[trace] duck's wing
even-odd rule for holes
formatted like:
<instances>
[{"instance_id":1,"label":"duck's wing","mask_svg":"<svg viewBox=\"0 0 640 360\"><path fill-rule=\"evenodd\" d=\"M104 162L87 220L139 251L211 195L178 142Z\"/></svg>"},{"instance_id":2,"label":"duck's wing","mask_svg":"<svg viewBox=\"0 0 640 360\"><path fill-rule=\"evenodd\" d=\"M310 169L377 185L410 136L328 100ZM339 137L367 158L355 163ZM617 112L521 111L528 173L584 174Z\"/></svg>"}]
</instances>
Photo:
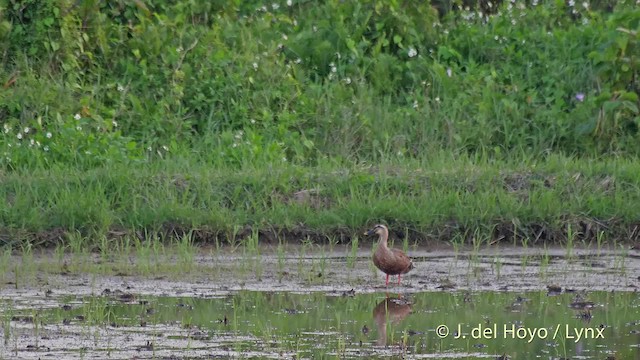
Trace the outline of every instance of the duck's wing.
<instances>
[{"instance_id":1,"label":"duck's wing","mask_svg":"<svg viewBox=\"0 0 640 360\"><path fill-rule=\"evenodd\" d=\"M413 264L411 259L402 251L398 249L391 249L394 255L395 259L394 263L397 270L401 273L405 273L413 269Z\"/></svg>"}]
</instances>

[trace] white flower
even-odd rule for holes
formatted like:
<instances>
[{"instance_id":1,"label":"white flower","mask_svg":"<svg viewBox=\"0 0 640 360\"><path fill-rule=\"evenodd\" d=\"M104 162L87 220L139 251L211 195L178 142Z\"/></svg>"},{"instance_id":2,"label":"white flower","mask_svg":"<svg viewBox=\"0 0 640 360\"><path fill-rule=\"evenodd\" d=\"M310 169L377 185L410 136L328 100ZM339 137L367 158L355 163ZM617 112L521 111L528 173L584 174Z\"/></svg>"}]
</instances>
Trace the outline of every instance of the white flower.
<instances>
[{"instance_id":1,"label":"white flower","mask_svg":"<svg viewBox=\"0 0 640 360\"><path fill-rule=\"evenodd\" d=\"M292 6L292 0L287 0L286 2L287 6Z\"/></svg>"},{"instance_id":2,"label":"white flower","mask_svg":"<svg viewBox=\"0 0 640 360\"><path fill-rule=\"evenodd\" d=\"M22 133L18 133L17 135L17 139L21 140L23 137Z\"/></svg>"},{"instance_id":3,"label":"white flower","mask_svg":"<svg viewBox=\"0 0 640 360\"><path fill-rule=\"evenodd\" d=\"M176 52L180 53L181 52L183 51L183 47L179 46L181 47L176 48Z\"/></svg>"},{"instance_id":4,"label":"white flower","mask_svg":"<svg viewBox=\"0 0 640 360\"><path fill-rule=\"evenodd\" d=\"M303 61L299 58L298 57L295 61L294 60L295 64L299 64Z\"/></svg>"},{"instance_id":5,"label":"white flower","mask_svg":"<svg viewBox=\"0 0 640 360\"><path fill-rule=\"evenodd\" d=\"M79 124L77 127L76 125L76 130L79 131L83 130L82 129L82 128Z\"/></svg>"},{"instance_id":6,"label":"white flower","mask_svg":"<svg viewBox=\"0 0 640 360\"><path fill-rule=\"evenodd\" d=\"M162 149L167 152L169 151L169 148L165 145L164 146L163 144Z\"/></svg>"},{"instance_id":7,"label":"white flower","mask_svg":"<svg viewBox=\"0 0 640 360\"><path fill-rule=\"evenodd\" d=\"M589 3L586 1L585 0L582 4L583 7L588 10L589 8Z\"/></svg>"},{"instance_id":8,"label":"white flower","mask_svg":"<svg viewBox=\"0 0 640 360\"><path fill-rule=\"evenodd\" d=\"M43 148L44 151L48 152L49 150L49 146L46 146L46 144Z\"/></svg>"},{"instance_id":9,"label":"white flower","mask_svg":"<svg viewBox=\"0 0 640 360\"><path fill-rule=\"evenodd\" d=\"M124 91L124 87L122 85L118 84L117 86L117 90L118 92L122 92Z\"/></svg>"},{"instance_id":10,"label":"white flower","mask_svg":"<svg viewBox=\"0 0 640 360\"><path fill-rule=\"evenodd\" d=\"M30 139L29 147L33 147L31 146L35 145L35 141L34 139Z\"/></svg>"},{"instance_id":11,"label":"white flower","mask_svg":"<svg viewBox=\"0 0 640 360\"><path fill-rule=\"evenodd\" d=\"M91 155L91 151L87 150L85 152L86 155Z\"/></svg>"},{"instance_id":12,"label":"white flower","mask_svg":"<svg viewBox=\"0 0 640 360\"><path fill-rule=\"evenodd\" d=\"M251 119L250 122L251 124L255 124L256 122L256 120L255 119Z\"/></svg>"},{"instance_id":13,"label":"white flower","mask_svg":"<svg viewBox=\"0 0 640 360\"><path fill-rule=\"evenodd\" d=\"M118 127L118 125L117 121L113 120L112 123L113 127Z\"/></svg>"},{"instance_id":14,"label":"white flower","mask_svg":"<svg viewBox=\"0 0 640 360\"><path fill-rule=\"evenodd\" d=\"M414 100L412 108L413 107L415 109L417 109L419 105L418 106L418 101L416 100Z\"/></svg>"},{"instance_id":15,"label":"white flower","mask_svg":"<svg viewBox=\"0 0 640 360\"><path fill-rule=\"evenodd\" d=\"M4 126L4 132L7 133L11 130L11 126L10 125L5 123Z\"/></svg>"},{"instance_id":16,"label":"white flower","mask_svg":"<svg viewBox=\"0 0 640 360\"><path fill-rule=\"evenodd\" d=\"M279 4L274 2L273 4L272 2L272 9L274 10L278 10L280 6Z\"/></svg>"},{"instance_id":17,"label":"white flower","mask_svg":"<svg viewBox=\"0 0 640 360\"><path fill-rule=\"evenodd\" d=\"M352 81L350 77L347 77L343 79L344 81L347 85L351 84Z\"/></svg>"},{"instance_id":18,"label":"white flower","mask_svg":"<svg viewBox=\"0 0 640 360\"><path fill-rule=\"evenodd\" d=\"M151 152L152 151L152 147L150 146L148 146L147 149L147 151Z\"/></svg>"},{"instance_id":19,"label":"white flower","mask_svg":"<svg viewBox=\"0 0 640 360\"><path fill-rule=\"evenodd\" d=\"M438 97L436 97L435 100L436 102L440 102L440 98Z\"/></svg>"},{"instance_id":20,"label":"white flower","mask_svg":"<svg viewBox=\"0 0 640 360\"><path fill-rule=\"evenodd\" d=\"M570 7L574 7L575 5L575 0L569 0L568 4L569 4Z\"/></svg>"},{"instance_id":21,"label":"white flower","mask_svg":"<svg viewBox=\"0 0 640 360\"><path fill-rule=\"evenodd\" d=\"M233 143L232 146L232 148L235 148L239 145L237 143Z\"/></svg>"},{"instance_id":22,"label":"white flower","mask_svg":"<svg viewBox=\"0 0 640 360\"><path fill-rule=\"evenodd\" d=\"M25 127L23 131L25 134L29 133L30 130L29 127Z\"/></svg>"},{"instance_id":23,"label":"white flower","mask_svg":"<svg viewBox=\"0 0 640 360\"><path fill-rule=\"evenodd\" d=\"M451 68L448 68L446 71L446 72L449 78L450 77L452 76L452 72Z\"/></svg>"},{"instance_id":24,"label":"white flower","mask_svg":"<svg viewBox=\"0 0 640 360\"><path fill-rule=\"evenodd\" d=\"M314 32L317 32L318 30L317 26L314 25L312 28L313 33Z\"/></svg>"},{"instance_id":25,"label":"white flower","mask_svg":"<svg viewBox=\"0 0 640 360\"><path fill-rule=\"evenodd\" d=\"M254 71L257 71L258 69L258 65L255 61L253 64Z\"/></svg>"},{"instance_id":26,"label":"white flower","mask_svg":"<svg viewBox=\"0 0 640 360\"><path fill-rule=\"evenodd\" d=\"M51 132L47 132L46 135L47 138L52 138L52 133Z\"/></svg>"},{"instance_id":27,"label":"white flower","mask_svg":"<svg viewBox=\"0 0 640 360\"><path fill-rule=\"evenodd\" d=\"M516 25L516 20L514 19L511 20L512 25Z\"/></svg>"},{"instance_id":28,"label":"white flower","mask_svg":"<svg viewBox=\"0 0 640 360\"><path fill-rule=\"evenodd\" d=\"M287 158L285 157L283 157L282 160L283 162L287 162Z\"/></svg>"},{"instance_id":29,"label":"white flower","mask_svg":"<svg viewBox=\"0 0 640 360\"><path fill-rule=\"evenodd\" d=\"M282 38L285 40L288 40L288 36L286 34L282 34Z\"/></svg>"},{"instance_id":30,"label":"white flower","mask_svg":"<svg viewBox=\"0 0 640 360\"><path fill-rule=\"evenodd\" d=\"M298 25L298 23L296 19L293 20L293 24L296 28Z\"/></svg>"},{"instance_id":31,"label":"white flower","mask_svg":"<svg viewBox=\"0 0 640 360\"><path fill-rule=\"evenodd\" d=\"M76 120L80 120L81 119L81 115L77 113L74 115L74 119Z\"/></svg>"},{"instance_id":32,"label":"white flower","mask_svg":"<svg viewBox=\"0 0 640 360\"><path fill-rule=\"evenodd\" d=\"M415 57L418 53L416 49L412 47L410 47L408 51L408 55L410 58Z\"/></svg>"}]
</instances>

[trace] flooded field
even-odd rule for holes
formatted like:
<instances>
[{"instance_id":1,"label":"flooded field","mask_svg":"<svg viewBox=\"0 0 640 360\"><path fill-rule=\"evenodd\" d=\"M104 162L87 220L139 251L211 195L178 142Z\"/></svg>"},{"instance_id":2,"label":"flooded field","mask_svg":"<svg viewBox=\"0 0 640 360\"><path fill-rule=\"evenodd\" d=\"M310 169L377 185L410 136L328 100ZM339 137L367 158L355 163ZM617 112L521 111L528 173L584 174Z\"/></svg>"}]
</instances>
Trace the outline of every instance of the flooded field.
<instances>
[{"instance_id":1,"label":"flooded field","mask_svg":"<svg viewBox=\"0 0 640 360\"><path fill-rule=\"evenodd\" d=\"M636 251L499 248L471 251L410 249L416 268L400 284L384 288L384 277L371 266L370 252L337 247L312 251L293 246L284 252L262 247L258 255L227 250L199 250L188 267L173 255L162 260L163 266L134 257L106 259L95 254L82 258L78 255L32 254L32 258L12 257L3 274L0 301L1 336L0 359L109 359L310 358L403 358L528 359L532 358L627 359L640 358L640 296L636 293L640 263Z\"/></svg>"}]
</instances>

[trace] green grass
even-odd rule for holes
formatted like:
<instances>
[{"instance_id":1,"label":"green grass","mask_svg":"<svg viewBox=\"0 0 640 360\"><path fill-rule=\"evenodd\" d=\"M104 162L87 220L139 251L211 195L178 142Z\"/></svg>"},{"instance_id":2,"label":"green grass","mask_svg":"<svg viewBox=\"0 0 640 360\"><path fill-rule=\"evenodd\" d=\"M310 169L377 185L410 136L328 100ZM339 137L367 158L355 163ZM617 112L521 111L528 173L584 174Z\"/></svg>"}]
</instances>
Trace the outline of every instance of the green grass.
<instances>
[{"instance_id":1,"label":"green grass","mask_svg":"<svg viewBox=\"0 0 640 360\"><path fill-rule=\"evenodd\" d=\"M431 161L350 165L328 164L312 167L290 165L276 167L248 167L234 171L208 167L204 164L181 161L164 161L134 168L116 165L85 171L75 171L69 168L5 173L0 188L0 217L3 244L17 249L27 244L52 245L62 242L74 253L98 249L109 240L136 234L144 239L157 236L164 241L175 240L178 248L189 248L185 241L235 243L246 238L246 251L253 252L259 241L302 240L301 233L319 243L351 239L373 223L385 222L408 240L420 242L435 239L454 242L459 239L477 246L494 240L531 245L556 241L573 246L575 241L601 243L605 241L601 232L606 231L606 241L625 241L640 215L637 205L640 201L640 163L625 159L589 160L552 156L543 161L522 162L469 159L440 154L430 156ZM295 192L316 188L318 192L304 199L296 197ZM186 262L191 255L183 250L180 255Z\"/></svg>"},{"instance_id":2,"label":"green grass","mask_svg":"<svg viewBox=\"0 0 640 360\"><path fill-rule=\"evenodd\" d=\"M640 132L637 17L640 13L633 0L618 0L614 7L553 2L505 2L490 9L456 8L439 1L294 1L286 3L224 1L213 4L159 0L140 2L83 2L72 6L61 0L8 8L0 13L0 50L4 55L0 71L0 204L0 244L18 249L25 244L62 245L69 252L104 250L112 240L159 238L166 243L192 241L252 249L265 240L276 244L283 239L346 242L372 223L385 222L408 244L434 239L478 245L499 241L525 244L626 241L638 220ZM134 245L146 259L156 250L120 241L125 252ZM187 262L191 254L181 251L179 256Z\"/></svg>"}]
</instances>

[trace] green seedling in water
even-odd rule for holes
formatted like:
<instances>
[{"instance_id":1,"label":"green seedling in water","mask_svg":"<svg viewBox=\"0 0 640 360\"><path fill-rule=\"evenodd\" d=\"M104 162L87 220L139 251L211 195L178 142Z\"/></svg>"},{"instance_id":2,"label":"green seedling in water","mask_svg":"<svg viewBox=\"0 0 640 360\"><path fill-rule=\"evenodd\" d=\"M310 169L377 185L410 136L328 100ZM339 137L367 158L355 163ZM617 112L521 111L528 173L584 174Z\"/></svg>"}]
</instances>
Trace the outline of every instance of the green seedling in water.
<instances>
[{"instance_id":1,"label":"green seedling in water","mask_svg":"<svg viewBox=\"0 0 640 360\"><path fill-rule=\"evenodd\" d=\"M347 267L350 268L354 268L357 257L359 239L358 236L354 236L351 241L351 248L348 256L347 257Z\"/></svg>"},{"instance_id":2,"label":"green seedling in water","mask_svg":"<svg viewBox=\"0 0 640 360\"><path fill-rule=\"evenodd\" d=\"M547 270L550 264L550 258L548 250L546 245L545 243L544 249L544 253L541 258L540 263L540 274L543 279L547 277L546 276Z\"/></svg>"},{"instance_id":3,"label":"green seedling in water","mask_svg":"<svg viewBox=\"0 0 640 360\"><path fill-rule=\"evenodd\" d=\"M529 255L525 255L522 255L520 259L521 265L521 275L524 276L528 276L528 273L527 268L529 264Z\"/></svg>"},{"instance_id":4,"label":"green seedling in water","mask_svg":"<svg viewBox=\"0 0 640 360\"><path fill-rule=\"evenodd\" d=\"M502 262L500 258L495 256L493 264L494 266L496 277L497 280L500 280L502 266Z\"/></svg>"},{"instance_id":5,"label":"green seedling in water","mask_svg":"<svg viewBox=\"0 0 640 360\"><path fill-rule=\"evenodd\" d=\"M614 269L618 270L619 271L623 274L627 273L626 272L626 265L625 267L626 260L628 256L628 251L627 247L621 245L620 250L616 251L616 255L614 259Z\"/></svg>"},{"instance_id":6,"label":"green seedling in water","mask_svg":"<svg viewBox=\"0 0 640 360\"><path fill-rule=\"evenodd\" d=\"M190 232L181 236L179 240L174 244L177 250L178 256L178 264L183 271L188 272L192 270L194 263L195 254L197 250L193 242L192 232Z\"/></svg>"},{"instance_id":7,"label":"green seedling in water","mask_svg":"<svg viewBox=\"0 0 640 360\"><path fill-rule=\"evenodd\" d=\"M284 274L286 256L285 247L283 244L282 240L279 240L279 243L276 250L277 256L277 258L278 280L281 281Z\"/></svg>"},{"instance_id":8,"label":"green seedling in water","mask_svg":"<svg viewBox=\"0 0 640 360\"><path fill-rule=\"evenodd\" d=\"M569 260L573 259L573 250L575 235L572 228L571 224L567 224L567 233L566 252L566 256L567 260Z\"/></svg>"},{"instance_id":9,"label":"green seedling in water","mask_svg":"<svg viewBox=\"0 0 640 360\"><path fill-rule=\"evenodd\" d=\"M605 241L605 235L604 231L599 231L596 236L597 248L597 256L600 257L603 244Z\"/></svg>"},{"instance_id":10,"label":"green seedling in water","mask_svg":"<svg viewBox=\"0 0 640 360\"><path fill-rule=\"evenodd\" d=\"M2 255L0 255L0 271L2 274L0 280L4 281L6 276L9 272L12 256L12 250L10 246L6 246L2 251Z\"/></svg>"}]
</instances>

